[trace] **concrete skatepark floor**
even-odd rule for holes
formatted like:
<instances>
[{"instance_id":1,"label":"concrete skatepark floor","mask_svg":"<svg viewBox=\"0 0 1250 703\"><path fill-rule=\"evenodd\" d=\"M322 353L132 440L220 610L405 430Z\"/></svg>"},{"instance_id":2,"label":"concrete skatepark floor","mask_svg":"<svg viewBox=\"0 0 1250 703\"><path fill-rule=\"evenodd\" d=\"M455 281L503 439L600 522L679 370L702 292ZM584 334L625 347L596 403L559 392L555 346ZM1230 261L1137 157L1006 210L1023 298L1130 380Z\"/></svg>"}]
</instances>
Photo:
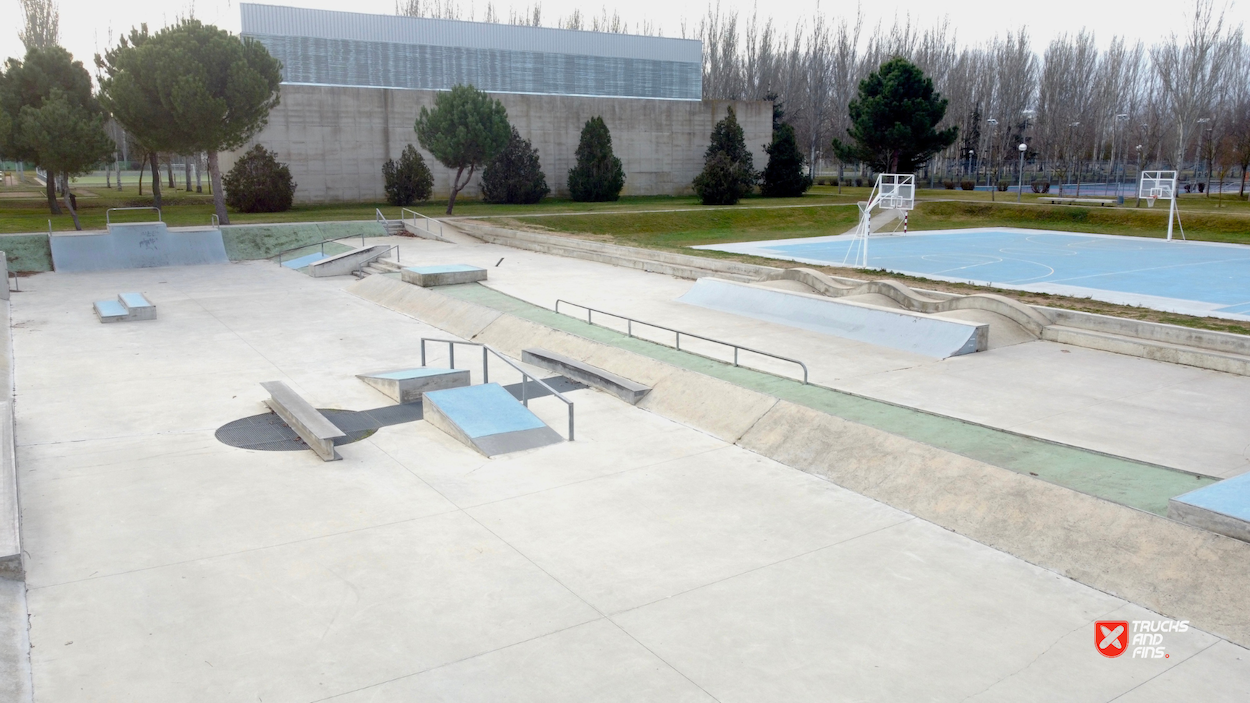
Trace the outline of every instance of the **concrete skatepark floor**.
<instances>
[{"instance_id":1,"label":"concrete skatepark floor","mask_svg":"<svg viewBox=\"0 0 1250 703\"><path fill-rule=\"evenodd\" d=\"M576 393L578 441L487 460L423 422L393 424L339 450L345 460L324 464L307 452L260 452L226 446L212 436L224 422L260 413L261 381L283 380L317 407L365 410L387 402L354 374L415 363L417 339L451 335L344 293L350 279L312 279L267 262L232 265L30 277L13 301L18 453L26 536L35 700L497 701L1166 700L1242 701L1250 694L1250 653L1197 628L1168 639L1169 660L1105 660L1089 644L1094 619L1154 619L1157 615L819 479L591 390ZM1000 415L993 402L959 390L994 378L1000 398L1014 399L1013 426L1039 423L1070 405L1069 424L1048 426L1060 441L1139 444L1132 458L1170 465L1188 446L1140 441L1154 431L1188 434L1190 461L1225 474L1246 470L1226 414L1245 412L1244 378L1034 342L941 363L776 330L668 302L691 282L494 247L403 241L403 261L491 265L491 285L517 298L548 305L555 294L683 325L723 335L752 324L776 346L806 347L817 381L877 385L878 398L914 394L969 415ZM99 325L85 302L120 288L143 290L162 308L156 323ZM561 427L565 408L552 398L530 405L550 426ZM1228 401L1209 419L1204 404L1227 395ZM1142 377L1157 378L1156 387L1127 392ZM905 390L880 380L910 373Z\"/></svg>"},{"instance_id":2,"label":"concrete skatepark floor","mask_svg":"<svg viewBox=\"0 0 1250 703\"><path fill-rule=\"evenodd\" d=\"M1250 249L1245 245L1181 241L1178 229L1173 241L1135 237L999 228L922 232L901 236L876 236L870 242L870 266L907 275L1060 294L1197 315L1217 314L1235 319L1250 320ZM694 247L825 265L840 265L854 258L858 243L852 237L836 236Z\"/></svg>"}]
</instances>

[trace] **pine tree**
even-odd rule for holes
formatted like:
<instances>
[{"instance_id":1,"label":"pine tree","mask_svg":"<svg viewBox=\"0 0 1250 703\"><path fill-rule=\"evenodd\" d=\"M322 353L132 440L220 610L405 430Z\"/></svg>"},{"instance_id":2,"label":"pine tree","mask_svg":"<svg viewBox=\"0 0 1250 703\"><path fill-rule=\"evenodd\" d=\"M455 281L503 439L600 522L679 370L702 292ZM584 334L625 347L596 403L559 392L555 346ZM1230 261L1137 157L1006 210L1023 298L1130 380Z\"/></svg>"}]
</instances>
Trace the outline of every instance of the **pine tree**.
<instances>
[{"instance_id":1,"label":"pine tree","mask_svg":"<svg viewBox=\"0 0 1250 703\"><path fill-rule=\"evenodd\" d=\"M594 117L585 123L576 153L577 163L568 173L568 186L573 200L587 202L612 201L617 200L624 185L625 177L620 159L613 155L610 133L602 117Z\"/></svg>"},{"instance_id":2,"label":"pine tree","mask_svg":"<svg viewBox=\"0 0 1250 703\"><path fill-rule=\"evenodd\" d=\"M398 206L406 206L418 201L423 201L429 198L433 183L433 177L421 154L409 143L401 154L399 162L389 159L383 164L384 188L388 203Z\"/></svg>"},{"instance_id":3,"label":"pine tree","mask_svg":"<svg viewBox=\"0 0 1250 703\"><path fill-rule=\"evenodd\" d=\"M514 126L508 143L483 172L481 184L483 200L493 203L528 204L537 203L550 192L541 168L539 154L530 141L522 138Z\"/></svg>"},{"instance_id":4,"label":"pine tree","mask_svg":"<svg viewBox=\"0 0 1250 703\"><path fill-rule=\"evenodd\" d=\"M423 106L414 126L420 144L444 166L455 171L446 214L452 215L457 195L471 180L476 169L490 162L509 141L510 129L506 110L500 101L470 85L456 85L451 91L438 93L433 111Z\"/></svg>"},{"instance_id":5,"label":"pine tree","mask_svg":"<svg viewBox=\"0 0 1250 703\"><path fill-rule=\"evenodd\" d=\"M882 64L879 69L860 82L858 96L848 107L851 124L847 131L854 144L846 144L834 138L833 147L838 158L845 162L863 162L876 172L909 173L956 140L959 128L953 126L939 132L935 129L945 115L948 101L935 91L933 83L918 67L905 59L897 57Z\"/></svg>"},{"instance_id":6,"label":"pine tree","mask_svg":"<svg viewBox=\"0 0 1250 703\"><path fill-rule=\"evenodd\" d=\"M798 148L793 126L783 123L774 131L772 143L764 148L770 158L762 175L761 194L767 197L798 197L811 187L812 178L805 172L804 165L805 160Z\"/></svg>"},{"instance_id":7,"label":"pine tree","mask_svg":"<svg viewBox=\"0 0 1250 703\"><path fill-rule=\"evenodd\" d=\"M716 124L711 135L711 142L705 154L705 166L703 172L694 179L693 187L705 205L720 205L735 204L753 188L759 177L753 167L753 158L745 143L744 132L737 120L734 110L730 106L727 116Z\"/></svg>"}]
</instances>

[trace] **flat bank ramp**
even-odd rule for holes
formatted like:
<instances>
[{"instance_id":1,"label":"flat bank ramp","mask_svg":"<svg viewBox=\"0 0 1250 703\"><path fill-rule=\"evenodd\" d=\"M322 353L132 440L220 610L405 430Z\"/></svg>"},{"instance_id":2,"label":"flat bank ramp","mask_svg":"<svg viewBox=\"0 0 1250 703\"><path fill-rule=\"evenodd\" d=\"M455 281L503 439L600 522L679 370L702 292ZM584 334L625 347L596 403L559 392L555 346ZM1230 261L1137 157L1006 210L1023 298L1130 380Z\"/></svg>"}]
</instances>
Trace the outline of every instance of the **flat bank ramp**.
<instances>
[{"instance_id":1,"label":"flat bank ramp","mask_svg":"<svg viewBox=\"0 0 1250 703\"><path fill-rule=\"evenodd\" d=\"M679 301L692 305L914 353L941 359L985 350L988 346L989 328L987 324L932 316L899 309L891 309L794 291L786 291L713 278L700 278Z\"/></svg>"},{"instance_id":2,"label":"flat bank ramp","mask_svg":"<svg viewBox=\"0 0 1250 703\"><path fill-rule=\"evenodd\" d=\"M106 232L55 234L49 237L54 269L59 272L80 272L173 266L229 264L220 229L212 227L168 229L163 222L139 223L110 224Z\"/></svg>"}]
</instances>

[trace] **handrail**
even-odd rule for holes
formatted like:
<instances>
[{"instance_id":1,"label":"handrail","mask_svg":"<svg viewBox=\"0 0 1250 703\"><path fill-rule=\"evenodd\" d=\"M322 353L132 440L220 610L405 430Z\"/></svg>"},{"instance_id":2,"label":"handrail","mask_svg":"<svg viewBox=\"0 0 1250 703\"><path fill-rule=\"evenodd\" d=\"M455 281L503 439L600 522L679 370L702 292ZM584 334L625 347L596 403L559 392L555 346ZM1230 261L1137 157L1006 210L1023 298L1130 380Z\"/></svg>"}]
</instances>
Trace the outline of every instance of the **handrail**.
<instances>
[{"instance_id":1,"label":"handrail","mask_svg":"<svg viewBox=\"0 0 1250 703\"><path fill-rule=\"evenodd\" d=\"M163 221L163 216L161 208L153 206L138 206L134 207L126 207L108 208L106 211L106 225L111 224L111 212L115 211L134 210L155 210L158 214L158 221Z\"/></svg>"},{"instance_id":2,"label":"handrail","mask_svg":"<svg viewBox=\"0 0 1250 703\"><path fill-rule=\"evenodd\" d=\"M739 362L739 351L744 351L799 365L803 373L803 384L809 384L809 375L807 366L801 361L748 347L638 320L624 316L592 308L565 300L557 299L555 306L555 312L560 313L560 303L587 310L586 323L593 325L597 324L593 321L593 313L597 313L622 320L627 321L627 335L633 338L632 327L634 323L670 332L675 334L675 349L682 350L680 344L683 335L692 338L733 348L733 367L742 366ZM715 360L720 361L712 357L705 357Z\"/></svg>"},{"instance_id":3,"label":"handrail","mask_svg":"<svg viewBox=\"0 0 1250 703\"><path fill-rule=\"evenodd\" d=\"M396 245L392 245L381 251L369 256L362 262L361 262L356 271L362 271L364 267L370 264L384 256L390 253L391 250L394 250L396 254L396 263L401 263L400 256L400 248Z\"/></svg>"},{"instance_id":4,"label":"handrail","mask_svg":"<svg viewBox=\"0 0 1250 703\"><path fill-rule=\"evenodd\" d=\"M379 208L375 208L375 222L381 222L385 223L387 220Z\"/></svg>"},{"instance_id":5,"label":"handrail","mask_svg":"<svg viewBox=\"0 0 1250 703\"><path fill-rule=\"evenodd\" d=\"M220 221L218 216L216 213L212 213L210 219L210 225L215 226L220 226Z\"/></svg>"},{"instance_id":6,"label":"handrail","mask_svg":"<svg viewBox=\"0 0 1250 703\"><path fill-rule=\"evenodd\" d=\"M436 236L443 237L443 224L440 220L436 220L410 209L402 208L400 221L403 222L405 213L411 213L414 227L420 226L423 229L433 235L434 231L428 224L434 222L438 224L438 232ZM418 225L416 217L421 217L425 222L424 226Z\"/></svg>"},{"instance_id":7,"label":"handrail","mask_svg":"<svg viewBox=\"0 0 1250 703\"><path fill-rule=\"evenodd\" d=\"M280 266L282 262L282 256L287 253L314 246L320 245L321 254L324 256L324 245L327 243L359 236L361 240L361 247L365 247L365 239L366 235L363 232L359 235L348 235L337 237L324 239L319 242L311 243L288 248L281 251L275 255L278 260L277 262Z\"/></svg>"},{"instance_id":8,"label":"handrail","mask_svg":"<svg viewBox=\"0 0 1250 703\"><path fill-rule=\"evenodd\" d=\"M574 403L541 379L531 375L494 349L484 344L465 341L422 337L420 341L421 365L426 366L426 341L432 342L447 343L449 348L449 368L454 368L455 359L454 350L456 345L474 346L482 348L483 383L489 383L489 371L488 366L489 354L496 356L522 375L522 404L528 407L527 381L532 379L545 388L553 395L566 404L568 409L568 441L574 441Z\"/></svg>"}]
</instances>

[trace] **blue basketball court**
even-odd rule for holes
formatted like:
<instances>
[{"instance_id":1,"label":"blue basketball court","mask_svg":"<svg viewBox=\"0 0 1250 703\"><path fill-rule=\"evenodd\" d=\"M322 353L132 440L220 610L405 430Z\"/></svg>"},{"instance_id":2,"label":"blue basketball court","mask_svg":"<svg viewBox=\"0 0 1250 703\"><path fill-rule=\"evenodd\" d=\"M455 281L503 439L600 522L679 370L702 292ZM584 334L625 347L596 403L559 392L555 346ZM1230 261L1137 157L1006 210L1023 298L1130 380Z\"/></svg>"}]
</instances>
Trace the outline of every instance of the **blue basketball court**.
<instances>
[{"instance_id":1,"label":"blue basketball court","mask_svg":"<svg viewBox=\"0 0 1250 703\"><path fill-rule=\"evenodd\" d=\"M1083 297L1198 315L1213 315L1250 320L1250 246L1104 235L1001 228L917 232L906 235L873 235L869 245L869 267L921 277ZM849 265L862 243L850 234L830 237L765 241L694 247L823 265Z\"/></svg>"}]
</instances>

